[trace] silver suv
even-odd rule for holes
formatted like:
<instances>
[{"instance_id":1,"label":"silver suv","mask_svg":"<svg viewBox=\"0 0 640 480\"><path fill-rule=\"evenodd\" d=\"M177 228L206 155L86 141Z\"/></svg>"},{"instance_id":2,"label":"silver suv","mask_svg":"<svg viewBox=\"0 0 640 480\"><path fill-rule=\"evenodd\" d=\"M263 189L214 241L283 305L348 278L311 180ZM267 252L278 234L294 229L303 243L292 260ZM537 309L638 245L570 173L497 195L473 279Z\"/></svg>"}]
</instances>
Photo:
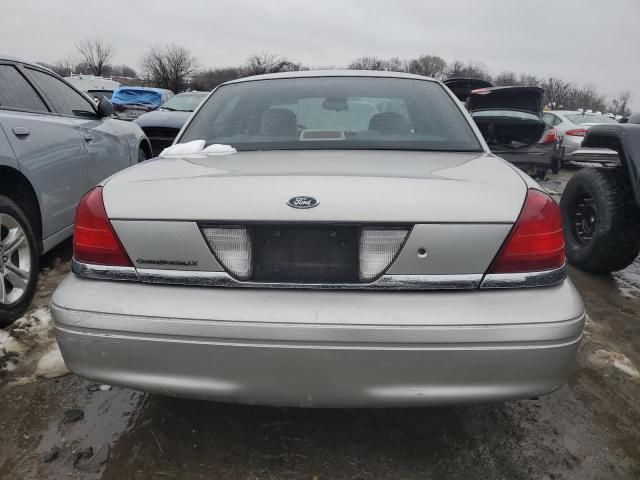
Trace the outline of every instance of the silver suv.
<instances>
[{"instance_id":1,"label":"silver suv","mask_svg":"<svg viewBox=\"0 0 640 480\"><path fill-rule=\"evenodd\" d=\"M40 256L72 234L75 208L82 195L101 180L127 167L151 156L151 149L147 138L138 126L110 118L112 106L106 98L97 105L54 73L37 65L0 55L0 327L8 324L22 314L29 304L35 291Z\"/></svg>"}]
</instances>

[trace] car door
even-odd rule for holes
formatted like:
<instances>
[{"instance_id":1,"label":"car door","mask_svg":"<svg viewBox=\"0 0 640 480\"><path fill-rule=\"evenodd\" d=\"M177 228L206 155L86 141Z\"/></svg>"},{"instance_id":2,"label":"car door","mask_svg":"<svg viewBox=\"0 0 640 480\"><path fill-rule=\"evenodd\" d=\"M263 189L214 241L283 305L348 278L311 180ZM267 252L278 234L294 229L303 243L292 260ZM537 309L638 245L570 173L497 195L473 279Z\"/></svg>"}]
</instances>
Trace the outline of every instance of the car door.
<instances>
[{"instance_id":1,"label":"car door","mask_svg":"<svg viewBox=\"0 0 640 480\"><path fill-rule=\"evenodd\" d=\"M95 104L84 95L54 75L38 69L26 67L25 70L30 79L34 81L59 114L73 123L78 130L87 153L88 160L87 164L88 182L87 189L99 183L106 178L119 171L131 165L130 149L125 135L117 120L109 118L100 118L97 114Z\"/></svg>"},{"instance_id":2,"label":"car door","mask_svg":"<svg viewBox=\"0 0 640 480\"><path fill-rule=\"evenodd\" d=\"M57 114L22 73L21 67L10 62L2 62L0 66L0 123L17 158L20 171L28 178L38 195L43 222L43 240L67 229L70 234L78 199L86 192L87 174L85 167L86 155L78 130L70 120Z\"/></svg>"}]
</instances>

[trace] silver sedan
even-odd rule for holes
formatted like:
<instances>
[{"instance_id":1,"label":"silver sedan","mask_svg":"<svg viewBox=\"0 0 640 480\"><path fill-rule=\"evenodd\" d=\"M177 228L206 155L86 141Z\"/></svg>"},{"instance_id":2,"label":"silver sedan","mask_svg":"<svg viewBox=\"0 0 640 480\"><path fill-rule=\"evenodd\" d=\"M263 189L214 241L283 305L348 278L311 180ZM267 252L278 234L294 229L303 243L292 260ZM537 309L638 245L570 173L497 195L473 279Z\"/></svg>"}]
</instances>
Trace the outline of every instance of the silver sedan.
<instances>
[{"instance_id":1,"label":"silver sedan","mask_svg":"<svg viewBox=\"0 0 640 480\"><path fill-rule=\"evenodd\" d=\"M616 154L613 150L601 149L587 151L581 148L582 143L587 131L591 126L601 124L617 124L615 120L605 115L598 113L590 113L579 111L556 110L543 113L543 120L548 124L554 127L557 130L560 147L559 155L561 162L578 161L587 161L594 158L612 158L614 162Z\"/></svg>"},{"instance_id":2,"label":"silver sedan","mask_svg":"<svg viewBox=\"0 0 640 480\"><path fill-rule=\"evenodd\" d=\"M558 206L533 180L490 152L477 127L449 90L437 81L416 75L381 72L312 71L244 78L222 85L198 108L173 145L158 158L117 174L88 193L79 206L75 223L73 273L57 288L52 303L56 335L69 370L93 380L157 393L239 403L314 407L409 406L522 399L552 392L566 381L576 356L584 324L583 302L566 275L562 226Z\"/></svg>"}]
</instances>

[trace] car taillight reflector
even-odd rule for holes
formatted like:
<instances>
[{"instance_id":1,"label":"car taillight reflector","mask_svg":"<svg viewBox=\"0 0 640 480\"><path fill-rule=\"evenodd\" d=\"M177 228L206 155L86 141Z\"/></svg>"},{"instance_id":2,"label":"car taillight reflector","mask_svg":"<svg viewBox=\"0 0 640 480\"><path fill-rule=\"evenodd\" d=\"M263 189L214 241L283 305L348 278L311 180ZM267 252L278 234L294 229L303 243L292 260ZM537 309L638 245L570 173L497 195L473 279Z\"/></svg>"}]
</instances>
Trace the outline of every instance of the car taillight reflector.
<instances>
[{"instance_id":1,"label":"car taillight reflector","mask_svg":"<svg viewBox=\"0 0 640 480\"><path fill-rule=\"evenodd\" d=\"M560 210L555 201L545 193L534 189L529 189L519 217L489 270L488 273L520 273L550 270L562 267L565 261L564 252L564 240Z\"/></svg>"},{"instance_id":2,"label":"car taillight reflector","mask_svg":"<svg viewBox=\"0 0 640 480\"><path fill-rule=\"evenodd\" d=\"M239 280L248 280L252 275L252 246L251 237L247 228L239 226L225 226L221 227L204 227L202 231L210 247L218 260L226 270Z\"/></svg>"},{"instance_id":3,"label":"car taillight reflector","mask_svg":"<svg viewBox=\"0 0 640 480\"><path fill-rule=\"evenodd\" d=\"M361 232L359 254L359 277L361 281L369 281L374 279L386 271L404 243L408 233L408 229L383 229L363 228Z\"/></svg>"},{"instance_id":4,"label":"car taillight reflector","mask_svg":"<svg viewBox=\"0 0 640 480\"><path fill-rule=\"evenodd\" d=\"M545 144L554 143L557 139L557 133L555 129L556 128L550 128L545 135L541 142L541 143Z\"/></svg>"},{"instance_id":5,"label":"car taillight reflector","mask_svg":"<svg viewBox=\"0 0 640 480\"><path fill-rule=\"evenodd\" d=\"M107 216L102 197L102 187L96 187L90 191L81 199L76 211L73 240L73 254L75 260L82 263L117 266L133 266L119 241Z\"/></svg>"},{"instance_id":6,"label":"car taillight reflector","mask_svg":"<svg viewBox=\"0 0 640 480\"><path fill-rule=\"evenodd\" d=\"M583 137L586 135L587 130L583 128L578 128L576 129L572 129L565 131L565 134L570 136Z\"/></svg>"}]
</instances>

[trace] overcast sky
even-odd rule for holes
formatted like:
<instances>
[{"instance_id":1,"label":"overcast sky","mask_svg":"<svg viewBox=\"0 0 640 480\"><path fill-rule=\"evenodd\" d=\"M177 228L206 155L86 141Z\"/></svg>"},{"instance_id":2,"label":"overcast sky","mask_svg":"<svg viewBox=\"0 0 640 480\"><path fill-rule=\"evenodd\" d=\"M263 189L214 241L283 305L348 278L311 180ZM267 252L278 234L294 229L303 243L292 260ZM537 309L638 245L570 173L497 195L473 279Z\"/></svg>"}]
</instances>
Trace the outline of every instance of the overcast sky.
<instances>
[{"instance_id":1,"label":"overcast sky","mask_svg":"<svg viewBox=\"0 0 640 480\"><path fill-rule=\"evenodd\" d=\"M439 55L450 61L457 59L481 62L494 74L504 70L532 73L541 77L553 76L594 86L604 94L613 95L622 90L632 90L634 111L640 111L640 0L325 0L309 2L302 0L253 1L159 0L140 2L116 0L101 2L90 0L0 0L0 52L36 61L54 62L75 53L74 43L86 37L98 36L112 43L116 51L114 62L139 68L139 58L150 45L174 42L189 48L203 66L216 67L238 65L251 53L268 50L311 66L345 66L356 57L365 55L410 58L425 54Z\"/></svg>"}]
</instances>

